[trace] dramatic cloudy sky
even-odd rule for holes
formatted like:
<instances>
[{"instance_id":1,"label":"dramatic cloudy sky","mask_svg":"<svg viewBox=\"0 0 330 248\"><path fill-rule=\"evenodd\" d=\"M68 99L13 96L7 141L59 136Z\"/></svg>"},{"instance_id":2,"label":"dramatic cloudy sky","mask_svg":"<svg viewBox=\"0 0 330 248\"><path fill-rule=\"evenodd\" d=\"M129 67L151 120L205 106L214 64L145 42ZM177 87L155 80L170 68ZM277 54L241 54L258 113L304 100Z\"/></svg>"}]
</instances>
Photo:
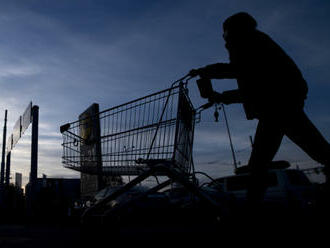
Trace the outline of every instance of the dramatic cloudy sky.
<instances>
[{"instance_id":1,"label":"dramatic cloudy sky","mask_svg":"<svg viewBox=\"0 0 330 248\"><path fill-rule=\"evenodd\" d=\"M316 125L330 141L330 103L329 99L330 61L330 2L326 0L276 0L272 1L256 0L178 0L140 1L128 0L115 1L83 0L25 0L1 0L0 19L0 117L8 108L8 136L12 131L13 125L31 100L40 107L39 175L72 177L78 175L61 166L61 136L59 132L60 125L77 119L79 114L93 102L99 103L102 110L166 88L176 79L187 73L190 69L221 61L229 61L221 35L221 23L227 17L239 11L248 11L258 20L260 30L264 31L280 44L296 62L309 84L309 97L306 103L306 111ZM232 159L223 118L218 124L212 121L212 111L206 111L202 116L202 120L196 127L194 158L197 169L208 172L212 176L232 174ZM234 145L238 159L243 164L247 162L250 151L249 136L255 133L256 121L246 121L241 105L227 107L227 114L229 118ZM23 172L25 179L28 175L30 152L30 128L12 152L12 173ZM276 159L285 159L302 167L308 167L317 165L285 138ZM214 87L220 91L237 87L235 81L231 80L214 81ZM194 83L190 87L190 95L195 106L203 103Z\"/></svg>"}]
</instances>

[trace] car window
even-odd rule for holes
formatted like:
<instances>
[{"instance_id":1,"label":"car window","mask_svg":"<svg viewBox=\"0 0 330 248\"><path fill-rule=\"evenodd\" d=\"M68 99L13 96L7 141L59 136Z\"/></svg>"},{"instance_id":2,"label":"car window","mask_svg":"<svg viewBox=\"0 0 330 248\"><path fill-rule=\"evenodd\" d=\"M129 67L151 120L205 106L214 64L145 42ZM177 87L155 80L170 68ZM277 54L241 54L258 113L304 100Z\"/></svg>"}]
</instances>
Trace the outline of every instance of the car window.
<instances>
[{"instance_id":1,"label":"car window","mask_svg":"<svg viewBox=\"0 0 330 248\"><path fill-rule=\"evenodd\" d=\"M239 176L231 177L227 178L227 189L228 191L243 190L247 190L248 188L249 180L249 176L247 175L243 176ZM278 182L276 173L271 172L273 173L269 173L268 172L266 181L267 183L267 187L273 187L278 185Z\"/></svg>"},{"instance_id":2,"label":"car window","mask_svg":"<svg viewBox=\"0 0 330 248\"><path fill-rule=\"evenodd\" d=\"M310 185L311 183L306 176L302 173L298 171L291 170L287 170L286 173L288 177L290 184L295 185Z\"/></svg>"}]
</instances>

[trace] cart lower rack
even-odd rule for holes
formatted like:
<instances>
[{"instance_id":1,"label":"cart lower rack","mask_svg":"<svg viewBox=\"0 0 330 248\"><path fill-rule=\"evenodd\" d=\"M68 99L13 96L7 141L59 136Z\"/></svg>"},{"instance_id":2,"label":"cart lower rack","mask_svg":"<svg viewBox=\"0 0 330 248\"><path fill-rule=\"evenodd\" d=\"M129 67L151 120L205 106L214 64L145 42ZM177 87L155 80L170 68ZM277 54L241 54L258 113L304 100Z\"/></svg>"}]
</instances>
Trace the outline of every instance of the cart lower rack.
<instances>
[{"instance_id":1,"label":"cart lower rack","mask_svg":"<svg viewBox=\"0 0 330 248\"><path fill-rule=\"evenodd\" d=\"M80 171L89 174L114 175L139 175L148 168L152 161L165 161L178 168L183 172L188 172L191 168L191 163L195 118L195 111L187 94L187 90L182 83L180 85L140 98L118 106L99 112L98 105L94 104L80 116L78 121L61 126L61 132L63 136L63 152L62 161L65 167Z\"/></svg>"}]
</instances>

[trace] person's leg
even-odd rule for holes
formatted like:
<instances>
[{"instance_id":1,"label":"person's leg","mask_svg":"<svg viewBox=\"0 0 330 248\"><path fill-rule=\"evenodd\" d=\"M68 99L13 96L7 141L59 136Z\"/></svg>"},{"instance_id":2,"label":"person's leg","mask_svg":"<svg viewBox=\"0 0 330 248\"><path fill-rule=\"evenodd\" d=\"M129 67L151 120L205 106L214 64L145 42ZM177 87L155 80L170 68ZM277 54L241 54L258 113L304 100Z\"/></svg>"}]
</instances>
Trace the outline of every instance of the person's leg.
<instances>
[{"instance_id":1,"label":"person's leg","mask_svg":"<svg viewBox=\"0 0 330 248\"><path fill-rule=\"evenodd\" d=\"M303 110L302 110L295 113L288 116L286 124L284 126L284 131L287 136L295 143L301 148L313 159L321 164L325 165L325 176L326 174L328 185L330 178L330 145L306 115Z\"/></svg>"},{"instance_id":2,"label":"person's leg","mask_svg":"<svg viewBox=\"0 0 330 248\"><path fill-rule=\"evenodd\" d=\"M330 220L329 206L330 208L330 200L329 196L330 192L330 145L315 126L313 124L302 110L298 113L290 116L286 124L285 133L288 137L308 154L311 158L320 163L324 165L324 173L326 178L326 182L321 189L320 194L317 198L318 204L318 213L323 219Z\"/></svg>"},{"instance_id":3,"label":"person's leg","mask_svg":"<svg viewBox=\"0 0 330 248\"><path fill-rule=\"evenodd\" d=\"M278 124L277 120L270 118L268 119L263 119L259 121L254 140L253 147L249 161L248 165L250 168L251 174L249 186L248 191L248 200L251 205L259 204L263 199L267 183L266 181L267 177L266 171L266 167L273 159L280 146L283 137L283 133L281 129Z\"/></svg>"}]
</instances>

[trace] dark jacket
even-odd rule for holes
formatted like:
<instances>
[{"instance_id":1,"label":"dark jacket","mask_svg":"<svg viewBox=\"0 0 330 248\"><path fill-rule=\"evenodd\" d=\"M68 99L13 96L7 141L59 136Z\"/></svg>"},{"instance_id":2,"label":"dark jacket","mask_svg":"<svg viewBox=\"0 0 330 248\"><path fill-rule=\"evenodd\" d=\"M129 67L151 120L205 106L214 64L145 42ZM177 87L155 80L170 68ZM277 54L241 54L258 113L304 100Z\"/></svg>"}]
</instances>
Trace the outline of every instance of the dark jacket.
<instances>
[{"instance_id":1,"label":"dark jacket","mask_svg":"<svg viewBox=\"0 0 330 248\"><path fill-rule=\"evenodd\" d=\"M224 92L224 96L228 98L227 102L233 103L238 102L242 102L248 119L259 118L264 118L275 113L280 113L287 112L294 109L303 108L304 102L308 90L307 85L300 71L292 59L284 52L282 48L278 45L267 35L257 30L243 36L237 36L227 40L226 47L229 53L230 63L220 63L207 66L202 69L204 74L208 77L221 79L226 78L237 78L238 90Z\"/></svg>"}]
</instances>

